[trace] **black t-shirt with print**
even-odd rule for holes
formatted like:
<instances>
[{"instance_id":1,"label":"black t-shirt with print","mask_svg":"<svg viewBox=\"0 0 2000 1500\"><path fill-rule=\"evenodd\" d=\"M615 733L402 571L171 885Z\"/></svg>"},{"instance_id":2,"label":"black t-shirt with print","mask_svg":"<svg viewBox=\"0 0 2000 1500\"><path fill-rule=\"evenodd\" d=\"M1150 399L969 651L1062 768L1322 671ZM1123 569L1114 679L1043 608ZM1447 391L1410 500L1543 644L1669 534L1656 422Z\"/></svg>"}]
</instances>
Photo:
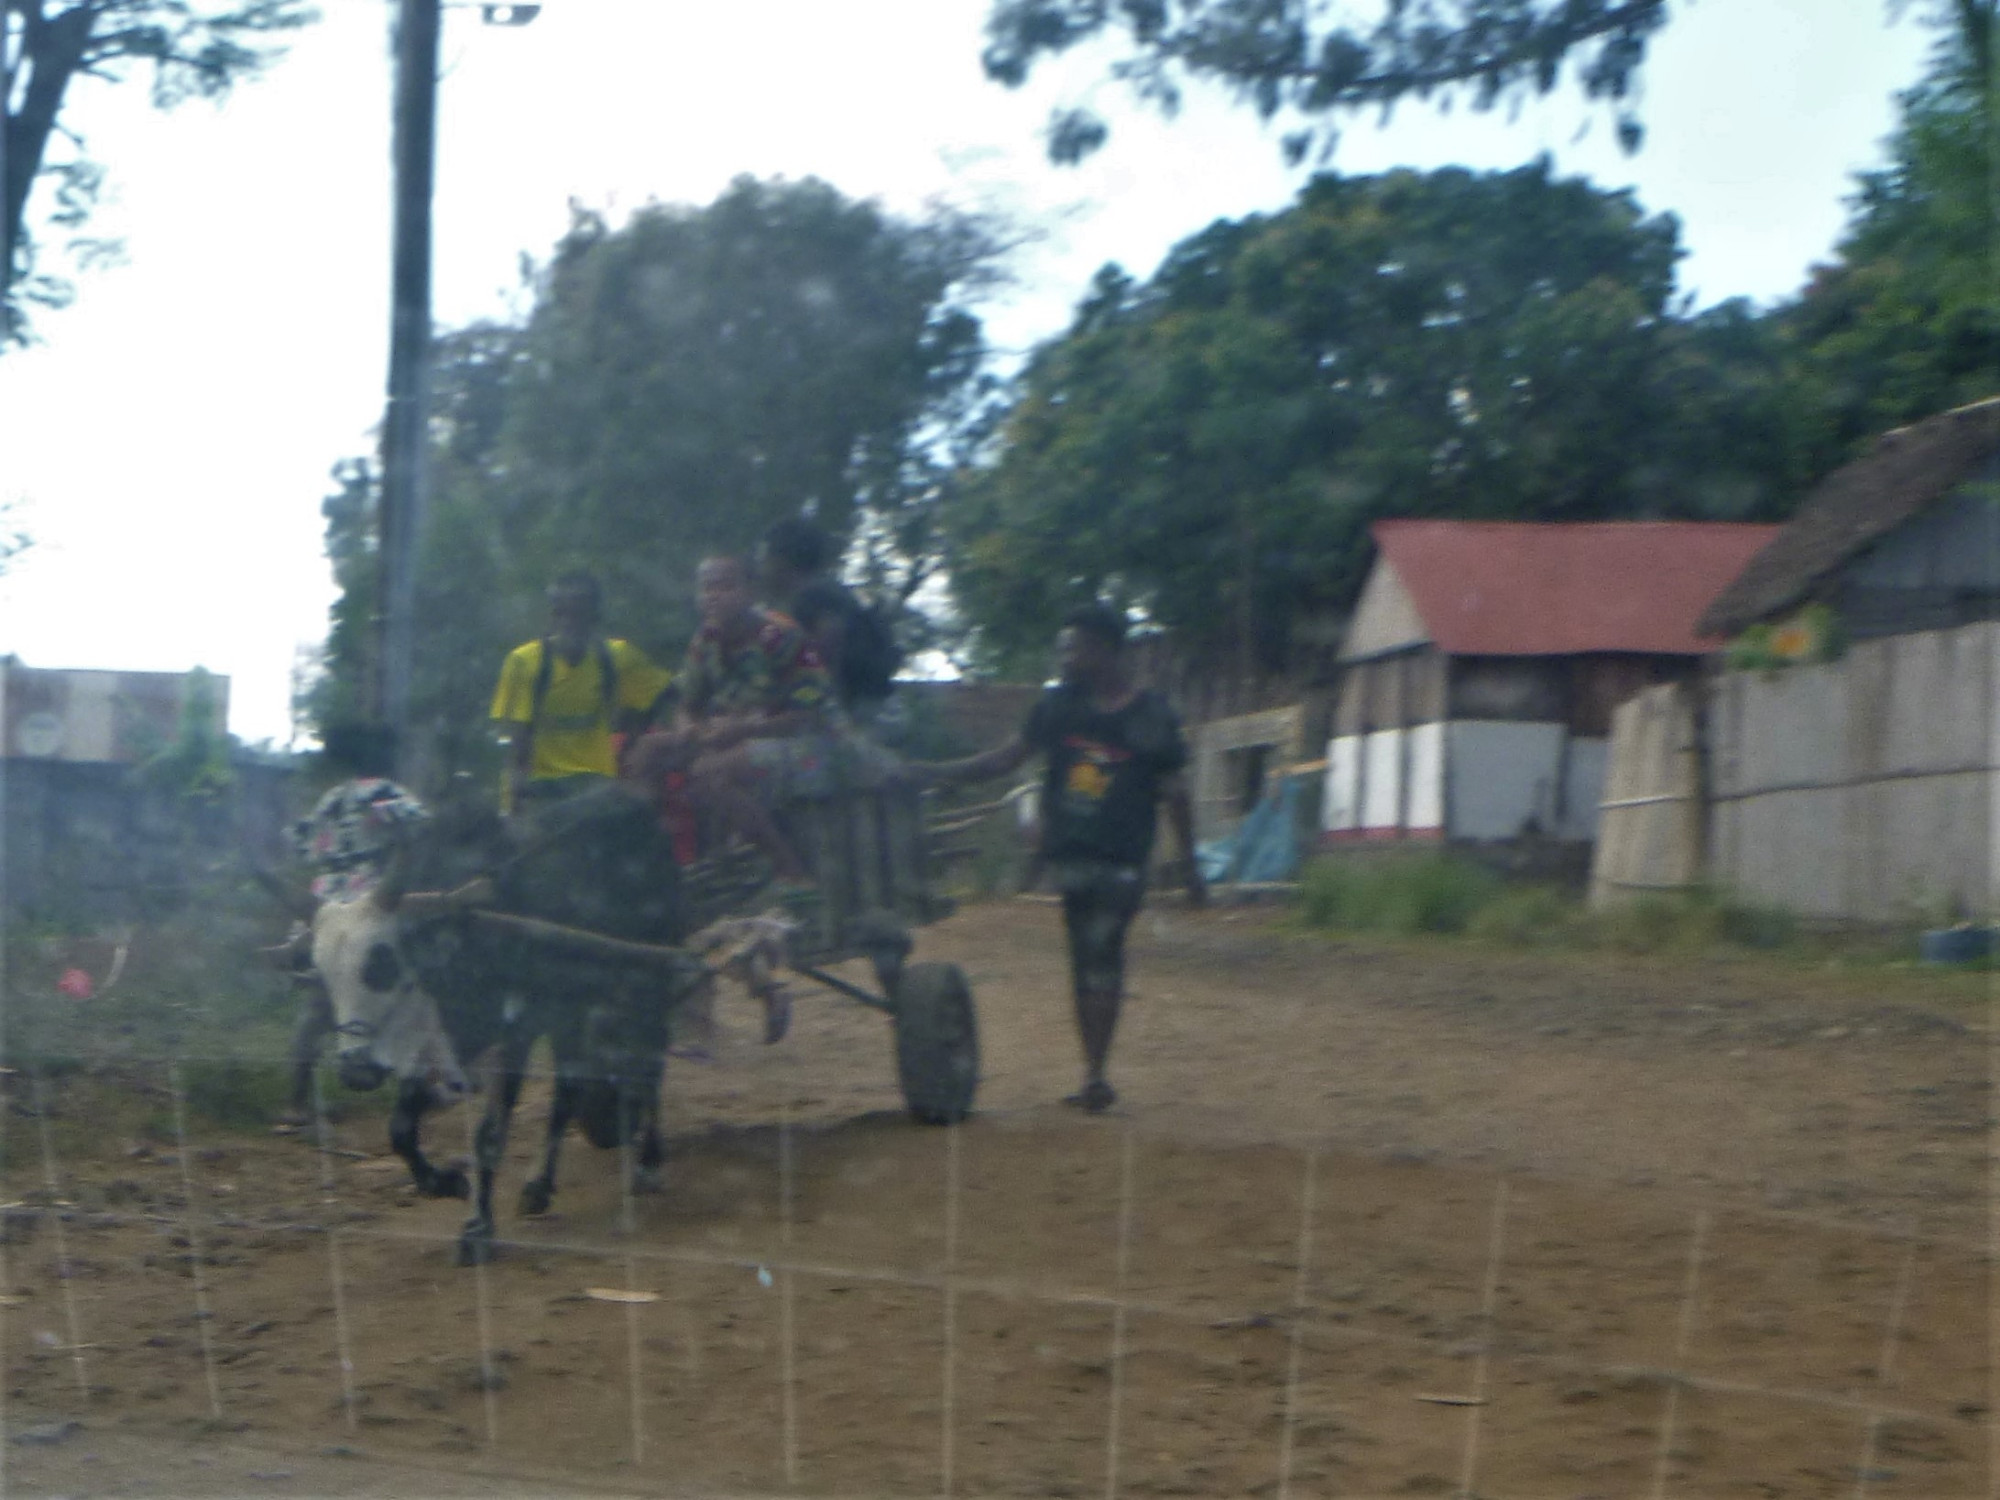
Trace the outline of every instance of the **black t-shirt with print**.
<instances>
[{"instance_id":1,"label":"black t-shirt with print","mask_svg":"<svg viewBox=\"0 0 2000 1500\"><path fill-rule=\"evenodd\" d=\"M1177 717L1162 696L1143 690L1114 713L1094 708L1086 691L1059 685L1040 694L1022 730L1025 743L1048 758L1042 803L1042 853L1051 860L1088 859L1142 866L1151 854L1162 782L1183 767L1189 757Z\"/></svg>"}]
</instances>

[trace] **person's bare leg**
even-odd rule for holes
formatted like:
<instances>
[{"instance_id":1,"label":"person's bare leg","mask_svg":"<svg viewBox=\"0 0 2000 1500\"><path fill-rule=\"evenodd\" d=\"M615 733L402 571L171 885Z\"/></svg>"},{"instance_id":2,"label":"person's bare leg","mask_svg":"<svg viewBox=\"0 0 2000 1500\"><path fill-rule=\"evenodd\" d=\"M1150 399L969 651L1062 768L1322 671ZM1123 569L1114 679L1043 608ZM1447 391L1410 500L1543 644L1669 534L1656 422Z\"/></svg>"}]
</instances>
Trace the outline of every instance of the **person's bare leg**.
<instances>
[{"instance_id":1,"label":"person's bare leg","mask_svg":"<svg viewBox=\"0 0 2000 1500\"><path fill-rule=\"evenodd\" d=\"M739 747L700 759L690 772L690 791L697 804L715 807L733 828L752 842L771 862L778 879L795 883L810 878L806 867L748 786L754 776L746 749Z\"/></svg>"},{"instance_id":2,"label":"person's bare leg","mask_svg":"<svg viewBox=\"0 0 2000 1500\"><path fill-rule=\"evenodd\" d=\"M1107 872L1100 880L1064 893L1064 920L1069 941L1075 1011L1086 1069L1084 1088L1068 1100L1089 1112L1100 1113L1116 1102L1116 1094L1106 1076L1109 1054L1122 1011L1125 988L1125 945L1130 925L1138 910L1143 887L1135 871L1129 875Z\"/></svg>"}]
</instances>

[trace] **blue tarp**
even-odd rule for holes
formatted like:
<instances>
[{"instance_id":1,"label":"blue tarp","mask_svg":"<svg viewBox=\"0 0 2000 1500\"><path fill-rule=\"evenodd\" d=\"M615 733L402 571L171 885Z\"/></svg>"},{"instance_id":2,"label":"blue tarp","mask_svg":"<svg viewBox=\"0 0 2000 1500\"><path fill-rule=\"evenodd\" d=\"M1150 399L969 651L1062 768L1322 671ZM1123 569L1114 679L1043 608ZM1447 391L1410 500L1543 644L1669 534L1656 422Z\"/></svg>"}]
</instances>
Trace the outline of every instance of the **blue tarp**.
<instances>
[{"instance_id":1,"label":"blue tarp","mask_svg":"<svg viewBox=\"0 0 2000 1500\"><path fill-rule=\"evenodd\" d=\"M1298 820L1302 787L1298 776L1274 777L1257 804L1233 835L1200 844L1197 856L1205 879L1211 883L1256 883L1291 880L1297 872L1299 861Z\"/></svg>"}]
</instances>

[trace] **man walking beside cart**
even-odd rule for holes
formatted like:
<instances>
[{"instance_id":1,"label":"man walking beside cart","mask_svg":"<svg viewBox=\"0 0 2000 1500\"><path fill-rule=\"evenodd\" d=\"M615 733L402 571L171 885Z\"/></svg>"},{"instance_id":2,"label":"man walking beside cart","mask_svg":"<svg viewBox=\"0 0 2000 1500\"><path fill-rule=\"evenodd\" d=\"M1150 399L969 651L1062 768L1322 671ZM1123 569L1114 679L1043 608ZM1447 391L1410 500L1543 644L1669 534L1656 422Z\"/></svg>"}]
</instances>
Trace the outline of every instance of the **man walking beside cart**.
<instances>
[{"instance_id":1,"label":"man walking beside cart","mask_svg":"<svg viewBox=\"0 0 2000 1500\"><path fill-rule=\"evenodd\" d=\"M1098 1114L1117 1101L1105 1071L1124 996L1125 942L1130 925L1141 906L1161 802L1167 807L1184 860L1190 902L1205 902L1206 889L1195 861L1191 804L1181 774L1189 755L1177 718L1161 694L1134 685L1126 650L1126 622L1118 612L1101 604L1072 609L1057 637L1061 679L1040 695L1019 732L993 750L960 761L911 765L906 774L923 784L965 783L1005 776L1038 754L1045 757L1041 858L1061 894L1070 955L1074 1003L1085 1065L1083 1086L1064 1101Z\"/></svg>"}]
</instances>

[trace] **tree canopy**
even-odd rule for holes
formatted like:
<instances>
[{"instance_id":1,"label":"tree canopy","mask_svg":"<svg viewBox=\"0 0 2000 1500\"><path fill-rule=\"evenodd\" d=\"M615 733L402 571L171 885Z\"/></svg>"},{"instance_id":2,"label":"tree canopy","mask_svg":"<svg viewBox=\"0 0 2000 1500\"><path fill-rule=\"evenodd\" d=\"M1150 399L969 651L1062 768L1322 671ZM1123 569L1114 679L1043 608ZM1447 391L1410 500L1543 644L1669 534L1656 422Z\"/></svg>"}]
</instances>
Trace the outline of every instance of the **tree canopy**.
<instances>
[{"instance_id":1,"label":"tree canopy","mask_svg":"<svg viewBox=\"0 0 2000 1500\"><path fill-rule=\"evenodd\" d=\"M152 103L166 109L192 97L216 98L281 55L271 38L314 19L309 0L0 0L0 253L0 349L25 337L27 304L60 304L71 294L67 279L47 266L42 240L48 230L79 231L88 217L103 177L103 167L88 156L82 136L64 122L72 85L81 78L123 82L136 69L150 69ZM53 184L41 234L34 228L33 188L42 179ZM73 232L67 247L85 260L110 248ZM50 147L65 141L70 150L52 158Z\"/></svg>"},{"instance_id":2,"label":"tree canopy","mask_svg":"<svg viewBox=\"0 0 2000 1500\"><path fill-rule=\"evenodd\" d=\"M1833 463L1882 430L2000 391L2000 291L1995 285L1995 114L1992 48L2000 0L1952 0L1934 13L1941 36L1924 80L1904 94L1886 166L1861 174L1849 221L1831 264L1817 268L1801 294L1776 315L1787 342L1801 402L1811 412L1822 463Z\"/></svg>"},{"instance_id":3,"label":"tree canopy","mask_svg":"<svg viewBox=\"0 0 2000 1500\"><path fill-rule=\"evenodd\" d=\"M588 566L605 581L615 630L672 662L691 629L693 567L704 553L748 550L775 518L807 509L839 539L864 531L902 557L896 592L906 596L922 582L922 531L985 353L981 326L965 304L997 271L1003 248L989 223L947 210L905 218L816 182L743 179L706 207L648 206L619 227L583 211L532 281L533 307L520 324L470 327L440 339L433 374L432 512L419 574L417 701L421 715L457 731L482 724L501 652L542 628L542 589L563 568ZM321 698L330 712L363 676L374 580L372 471L350 463L327 507L329 549L342 590Z\"/></svg>"},{"instance_id":4,"label":"tree canopy","mask_svg":"<svg viewBox=\"0 0 2000 1500\"><path fill-rule=\"evenodd\" d=\"M1559 519L1771 515L1788 491L1791 448L1775 348L1761 322L1739 304L1690 318L1673 297L1678 228L1670 216L1647 216L1629 195L1552 177L1546 161L1507 173L1440 172L1316 178L1284 213L1219 223L1179 244L1145 286L1107 267L1064 336L1038 351L1024 372L992 456L950 508L951 570L959 604L998 663L1028 664L1046 650L1047 621L1077 599L1110 596L1196 644L1229 647L1245 665L1277 663L1298 620L1345 610L1366 567L1366 523L1387 516Z\"/></svg>"},{"instance_id":5,"label":"tree canopy","mask_svg":"<svg viewBox=\"0 0 2000 1500\"><path fill-rule=\"evenodd\" d=\"M1588 98L1609 104L1621 141L1635 147L1643 131L1633 105L1633 88L1651 37L1668 19L1668 0L1371 0L1122 0L992 0L983 63L989 76L1012 87L1023 83L1041 59L1105 38L1123 48L1112 72L1150 102L1172 111L1189 81L1218 83L1267 119L1281 116L1293 125L1284 146L1294 161L1333 143L1338 118L1366 108L1386 110L1407 99L1464 99L1476 110L1555 89L1567 71ZM1108 127L1093 110L1059 109L1049 126L1048 149L1056 161L1074 162L1104 143Z\"/></svg>"}]
</instances>

